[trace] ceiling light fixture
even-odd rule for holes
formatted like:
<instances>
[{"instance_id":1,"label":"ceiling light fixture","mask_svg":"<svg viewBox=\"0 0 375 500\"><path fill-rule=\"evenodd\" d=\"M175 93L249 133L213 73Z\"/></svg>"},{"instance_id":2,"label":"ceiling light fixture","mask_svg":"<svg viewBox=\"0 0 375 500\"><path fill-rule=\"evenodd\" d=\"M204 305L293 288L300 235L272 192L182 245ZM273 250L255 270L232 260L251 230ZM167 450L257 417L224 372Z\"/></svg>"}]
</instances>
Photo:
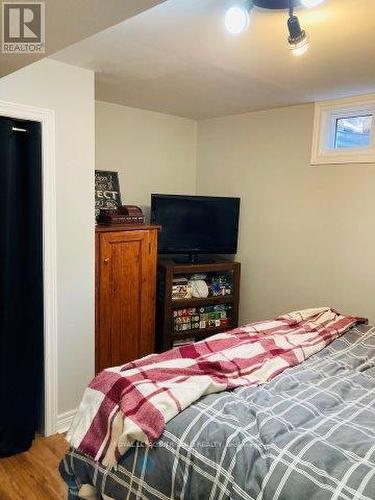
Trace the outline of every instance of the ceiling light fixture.
<instances>
[{"instance_id":1,"label":"ceiling light fixture","mask_svg":"<svg viewBox=\"0 0 375 500\"><path fill-rule=\"evenodd\" d=\"M235 35L239 34L243 32L248 28L250 21L250 13L253 6L252 1L245 0L237 5L230 7L226 12L224 21L226 28L228 32Z\"/></svg>"},{"instance_id":2,"label":"ceiling light fixture","mask_svg":"<svg viewBox=\"0 0 375 500\"><path fill-rule=\"evenodd\" d=\"M293 55L300 56L307 52L309 45L309 40L306 32L302 29L298 18L294 13L294 8L300 6L310 8L320 5L325 0L237 0L238 1L226 11L224 22L227 30L232 34L236 35L244 32L248 27L250 23L250 16L254 6L263 9L276 10L285 9L289 9L289 17L287 23L289 35L288 38L289 45L292 51Z\"/></svg>"},{"instance_id":3,"label":"ceiling light fixture","mask_svg":"<svg viewBox=\"0 0 375 500\"><path fill-rule=\"evenodd\" d=\"M305 7L310 8L316 7L323 3L325 1L323 0L300 0L301 4Z\"/></svg>"},{"instance_id":4,"label":"ceiling light fixture","mask_svg":"<svg viewBox=\"0 0 375 500\"><path fill-rule=\"evenodd\" d=\"M292 51L293 55L298 56L302 55L307 52L309 47L309 43L308 38L305 31L301 29L298 17L294 15L294 0L289 0L289 17L287 23L289 33L288 40L290 47Z\"/></svg>"}]
</instances>

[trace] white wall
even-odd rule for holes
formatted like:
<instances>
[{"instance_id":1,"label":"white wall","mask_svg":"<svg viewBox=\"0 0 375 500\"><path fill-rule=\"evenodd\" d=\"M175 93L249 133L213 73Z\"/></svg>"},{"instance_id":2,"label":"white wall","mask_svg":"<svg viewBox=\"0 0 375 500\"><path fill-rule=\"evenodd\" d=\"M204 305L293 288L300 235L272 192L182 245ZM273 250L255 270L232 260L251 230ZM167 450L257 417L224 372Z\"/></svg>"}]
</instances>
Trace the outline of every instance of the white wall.
<instances>
[{"instance_id":1,"label":"white wall","mask_svg":"<svg viewBox=\"0 0 375 500\"><path fill-rule=\"evenodd\" d=\"M331 305L346 313L363 314L375 321L375 195L375 167L359 165L310 167L313 118L313 105L304 105L201 121L198 126L197 191L201 194L242 196L239 258L243 266L242 278L241 321L268 318L284 311L322 305Z\"/></svg>"},{"instance_id":2,"label":"white wall","mask_svg":"<svg viewBox=\"0 0 375 500\"><path fill-rule=\"evenodd\" d=\"M54 110L56 120L57 248L58 338L58 412L62 413L77 407L84 389L94 372L94 199L93 195L94 185L95 139L94 74L90 71L45 59L0 80L0 100L30 105Z\"/></svg>"},{"instance_id":3,"label":"white wall","mask_svg":"<svg viewBox=\"0 0 375 500\"><path fill-rule=\"evenodd\" d=\"M196 183L196 133L197 125L195 121L174 116L102 102L96 102L96 169L101 170L114 170L119 172L123 204L134 204L148 207L150 203L150 196L151 192L191 194L195 193Z\"/></svg>"}]
</instances>

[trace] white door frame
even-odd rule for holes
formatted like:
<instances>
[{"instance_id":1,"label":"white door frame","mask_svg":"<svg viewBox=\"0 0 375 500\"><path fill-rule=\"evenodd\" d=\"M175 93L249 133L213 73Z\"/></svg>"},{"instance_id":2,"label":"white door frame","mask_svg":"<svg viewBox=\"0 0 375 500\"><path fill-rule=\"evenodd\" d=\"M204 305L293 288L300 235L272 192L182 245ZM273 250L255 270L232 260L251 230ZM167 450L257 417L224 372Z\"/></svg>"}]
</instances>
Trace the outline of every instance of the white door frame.
<instances>
[{"instance_id":1,"label":"white door frame","mask_svg":"<svg viewBox=\"0 0 375 500\"><path fill-rule=\"evenodd\" d=\"M37 108L22 104L0 101L0 116L35 121L41 123L42 135L42 192L43 214L43 263L44 301L43 305L44 313L44 436L55 434L57 423L57 390L58 386L57 375L57 273L56 250L56 195L55 152L55 115L53 110Z\"/></svg>"}]
</instances>

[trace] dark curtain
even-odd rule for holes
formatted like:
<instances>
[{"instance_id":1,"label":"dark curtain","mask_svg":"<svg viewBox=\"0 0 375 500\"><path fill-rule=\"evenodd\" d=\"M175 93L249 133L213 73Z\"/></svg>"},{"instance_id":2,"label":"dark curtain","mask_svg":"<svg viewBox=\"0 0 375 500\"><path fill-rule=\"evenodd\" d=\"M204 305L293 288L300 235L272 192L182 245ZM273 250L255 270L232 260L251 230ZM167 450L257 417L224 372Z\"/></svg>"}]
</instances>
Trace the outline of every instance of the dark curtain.
<instances>
[{"instance_id":1,"label":"dark curtain","mask_svg":"<svg viewBox=\"0 0 375 500\"><path fill-rule=\"evenodd\" d=\"M0 117L0 177L1 181L0 202L0 456L7 456L27 450L30 446L42 414L43 378L43 310L42 219L41 144L41 127L39 123L11 119ZM27 131L18 131L13 128L23 129Z\"/></svg>"}]
</instances>

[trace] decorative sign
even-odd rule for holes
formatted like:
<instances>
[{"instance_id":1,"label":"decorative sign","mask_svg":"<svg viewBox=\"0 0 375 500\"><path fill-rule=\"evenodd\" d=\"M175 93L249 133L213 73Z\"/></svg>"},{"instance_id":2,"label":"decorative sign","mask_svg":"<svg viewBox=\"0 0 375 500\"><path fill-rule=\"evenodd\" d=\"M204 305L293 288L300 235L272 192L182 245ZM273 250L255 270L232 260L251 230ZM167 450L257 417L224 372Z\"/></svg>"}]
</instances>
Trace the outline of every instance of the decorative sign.
<instances>
[{"instance_id":1,"label":"decorative sign","mask_svg":"<svg viewBox=\"0 0 375 500\"><path fill-rule=\"evenodd\" d=\"M95 170L95 211L96 217L99 213L100 209L115 209L119 206L121 206L121 198L118 175L118 172L108 171L103 171Z\"/></svg>"}]
</instances>

